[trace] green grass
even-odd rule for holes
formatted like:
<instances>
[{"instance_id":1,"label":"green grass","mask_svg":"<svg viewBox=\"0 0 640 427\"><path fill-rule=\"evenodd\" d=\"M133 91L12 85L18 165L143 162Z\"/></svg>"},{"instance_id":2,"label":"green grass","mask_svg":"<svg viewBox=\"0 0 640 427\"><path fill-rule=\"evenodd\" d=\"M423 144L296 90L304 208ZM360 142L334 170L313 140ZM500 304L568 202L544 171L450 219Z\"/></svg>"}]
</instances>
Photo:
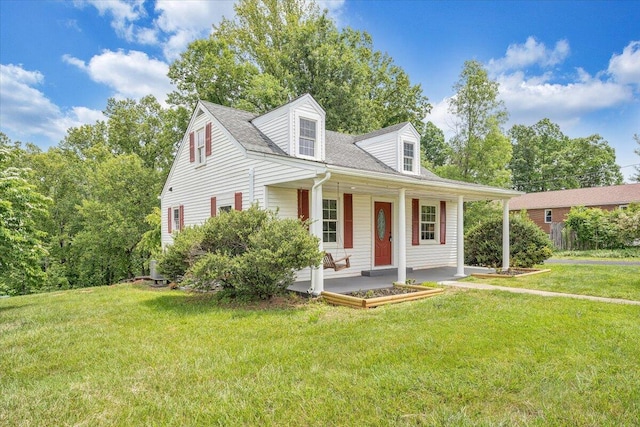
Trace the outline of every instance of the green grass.
<instances>
[{"instance_id":1,"label":"green grass","mask_svg":"<svg viewBox=\"0 0 640 427\"><path fill-rule=\"evenodd\" d=\"M210 297L124 285L0 299L0 426L261 425L447 425L571 426L637 425L640 415L640 360L638 356L640 307L492 292L451 290L434 298L382 307L366 311L309 302L298 307L264 310L215 306Z\"/></svg>"},{"instance_id":2,"label":"green grass","mask_svg":"<svg viewBox=\"0 0 640 427\"><path fill-rule=\"evenodd\" d=\"M610 259L630 261L640 261L640 247L633 247L635 248L615 249L589 250L577 251L560 251L554 252L553 258L564 259Z\"/></svg>"},{"instance_id":3,"label":"green grass","mask_svg":"<svg viewBox=\"0 0 640 427\"><path fill-rule=\"evenodd\" d=\"M550 264L543 267L550 269L550 273L543 273L535 275L522 277L489 279L469 277L463 280L466 281L484 283L493 285L543 290L615 298L620 298L640 301L640 266L628 265L623 266L617 265L583 265L561 264Z\"/></svg>"}]
</instances>

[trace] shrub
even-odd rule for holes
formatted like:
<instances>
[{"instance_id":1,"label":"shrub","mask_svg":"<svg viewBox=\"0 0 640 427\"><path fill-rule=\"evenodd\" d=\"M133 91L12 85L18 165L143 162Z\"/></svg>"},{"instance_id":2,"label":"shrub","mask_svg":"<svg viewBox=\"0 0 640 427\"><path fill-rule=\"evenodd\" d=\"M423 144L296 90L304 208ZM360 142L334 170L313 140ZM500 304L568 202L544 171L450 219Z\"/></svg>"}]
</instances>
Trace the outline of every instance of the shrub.
<instances>
[{"instance_id":1,"label":"shrub","mask_svg":"<svg viewBox=\"0 0 640 427\"><path fill-rule=\"evenodd\" d=\"M552 256L552 244L547 235L530 220L522 215L511 215L510 220L510 266L528 268L540 263ZM465 262L469 265L476 265L490 267L498 267L502 265L502 218L492 217L472 228L465 236Z\"/></svg>"},{"instance_id":2,"label":"shrub","mask_svg":"<svg viewBox=\"0 0 640 427\"><path fill-rule=\"evenodd\" d=\"M640 204L631 204L626 210L616 209L610 211L597 208L573 207L567 215L565 222L565 228L568 232L575 231L578 247L584 249L609 249L622 248L633 245L640 237Z\"/></svg>"},{"instance_id":3,"label":"shrub","mask_svg":"<svg viewBox=\"0 0 640 427\"><path fill-rule=\"evenodd\" d=\"M310 235L302 222L292 219L279 219L274 212L260 210L256 205L245 211L232 211L210 219L204 225L189 228L176 236L173 246L169 247L159 262L160 270L173 280L182 280L187 284L199 289L208 290L220 287L230 290L234 293L252 297L267 298L284 292L295 279L295 271L311 265L318 266L323 256L318 249L318 239Z\"/></svg>"}]
</instances>

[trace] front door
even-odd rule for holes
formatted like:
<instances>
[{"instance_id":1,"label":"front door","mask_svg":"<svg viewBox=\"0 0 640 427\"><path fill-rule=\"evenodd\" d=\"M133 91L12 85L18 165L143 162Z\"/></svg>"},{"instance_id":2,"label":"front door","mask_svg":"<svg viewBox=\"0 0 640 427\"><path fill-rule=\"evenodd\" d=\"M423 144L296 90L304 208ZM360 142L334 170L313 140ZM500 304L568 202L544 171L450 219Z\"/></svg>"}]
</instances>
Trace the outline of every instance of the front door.
<instances>
[{"instance_id":1,"label":"front door","mask_svg":"<svg viewBox=\"0 0 640 427\"><path fill-rule=\"evenodd\" d=\"M374 264L375 266L392 265L392 258L391 213L391 203L383 202L374 202L374 231L373 229L375 245Z\"/></svg>"}]
</instances>

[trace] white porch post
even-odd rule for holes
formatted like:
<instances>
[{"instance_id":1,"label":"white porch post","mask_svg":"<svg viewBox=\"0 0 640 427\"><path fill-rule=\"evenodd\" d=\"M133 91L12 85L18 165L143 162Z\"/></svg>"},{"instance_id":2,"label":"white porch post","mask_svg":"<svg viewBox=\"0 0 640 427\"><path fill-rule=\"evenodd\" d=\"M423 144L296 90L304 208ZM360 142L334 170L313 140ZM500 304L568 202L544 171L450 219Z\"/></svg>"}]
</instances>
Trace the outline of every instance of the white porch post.
<instances>
[{"instance_id":1,"label":"white porch post","mask_svg":"<svg viewBox=\"0 0 640 427\"><path fill-rule=\"evenodd\" d=\"M465 277L464 266L464 204L463 206L464 201L463 196L459 194L457 204L457 268L456 277Z\"/></svg>"},{"instance_id":2,"label":"white porch post","mask_svg":"<svg viewBox=\"0 0 640 427\"><path fill-rule=\"evenodd\" d=\"M503 202L503 237L502 242L503 262L502 266L503 270L509 269L510 265L510 241L509 237L510 233L509 224L509 200L505 199Z\"/></svg>"},{"instance_id":3,"label":"white porch post","mask_svg":"<svg viewBox=\"0 0 640 427\"><path fill-rule=\"evenodd\" d=\"M398 228L397 232L398 250L398 274L397 283L406 283L406 205L405 207L406 202L405 198L406 196L406 192L404 188L399 189L398 204Z\"/></svg>"},{"instance_id":4,"label":"white porch post","mask_svg":"<svg viewBox=\"0 0 640 427\"><path fill-rule=\"evenodd\" d=\"M322 184L330 178L331 174L327 173L322 179L315 179L314 184L311 190L311 207L310 218L311 222L310 227L311 234L319 238L319 242L318 245L319 251L323 252L322 217L322 207L323 191ZM324 272L322 264L320 266L311 268L311 291L313 295L320 295L324 288Z\"/></svg>"}]
</instances>

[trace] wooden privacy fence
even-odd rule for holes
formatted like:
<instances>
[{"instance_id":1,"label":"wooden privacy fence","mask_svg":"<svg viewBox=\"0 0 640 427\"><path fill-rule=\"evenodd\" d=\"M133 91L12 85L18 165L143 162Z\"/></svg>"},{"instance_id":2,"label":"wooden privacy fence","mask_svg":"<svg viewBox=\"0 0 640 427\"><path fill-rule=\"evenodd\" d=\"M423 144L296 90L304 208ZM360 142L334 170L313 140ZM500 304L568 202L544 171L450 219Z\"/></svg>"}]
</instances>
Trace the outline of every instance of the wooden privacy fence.
<instances>
[{"instance_id":1,"label":"wooden privacy fence","mask_svg":"<svg viewBox=\"0 0 640 427\"><path fill-rule=\"evenodd\" d=\"M581 250L592 249L592 245L585 242L581 242L577 239L577 235L575 231L565 227L563 222L552 222L550 225L550 238L556 248L560 250Z\"/></svg>"}]
</instances>

